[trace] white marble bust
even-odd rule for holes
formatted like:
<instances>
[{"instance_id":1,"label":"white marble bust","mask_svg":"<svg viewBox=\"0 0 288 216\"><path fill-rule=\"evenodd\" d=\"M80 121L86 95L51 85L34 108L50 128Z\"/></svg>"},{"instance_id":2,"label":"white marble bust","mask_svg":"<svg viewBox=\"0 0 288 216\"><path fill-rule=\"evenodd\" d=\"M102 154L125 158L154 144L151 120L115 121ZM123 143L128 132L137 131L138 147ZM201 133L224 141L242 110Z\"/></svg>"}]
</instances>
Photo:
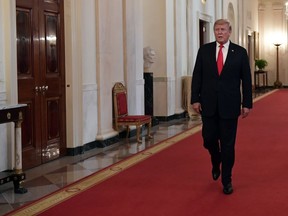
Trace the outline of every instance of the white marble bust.
<instances>
[{"instance_id":1,"label":"white marble bust","mask_svg":"<svg viewBox=\"0 0 288 216\"><path fill-rule=\"evenodd\" d=\"M149 47L145 47L143 50L144 66L144 72L149 72L151 66L155 61L156 54L155 50L148 46Z\"/></svg>"}]
</instances>

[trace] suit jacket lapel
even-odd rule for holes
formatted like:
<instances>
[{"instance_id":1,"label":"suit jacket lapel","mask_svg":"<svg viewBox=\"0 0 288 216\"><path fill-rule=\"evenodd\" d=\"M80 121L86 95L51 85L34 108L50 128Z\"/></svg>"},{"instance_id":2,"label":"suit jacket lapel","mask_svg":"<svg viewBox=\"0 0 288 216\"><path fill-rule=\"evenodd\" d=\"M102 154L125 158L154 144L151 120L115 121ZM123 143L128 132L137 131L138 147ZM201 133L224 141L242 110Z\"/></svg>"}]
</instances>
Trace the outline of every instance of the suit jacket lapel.
<instances>
[{"instance_id":1,"label":"suit jacket lapel","mask_svg":"<svg viewBox=\"0 0 288 216\"><path fill-rule=\"evenodd\" d=\"M215 42L211 43L211 52L208 53L212 54L210 56L210 62L213 62L215 70L214 70L216 75L218 76L218 71L216 57L216 40Z\"/></svg>"},{"instance_id":2,"label":"suit jacket lapel","mask_svg":"<svg viewBox=\"0 0 288 216\"><path fill-rule=\"evenodd\" d=\"M228 68L230 63L232 62L234 61L232 61L235 56L234 53L235 55L235 47L233 43L231 41L229 46L227 55L224 66L223 65L223 69L221 75L224 71L225 74L225 68Z\"/></svg>"},{"instance_id":3,"label":"suit jacket lapel","mask_svg":"<svg viewBox=\"0 0 288 216\"><path fill-rule=\"evenodd\" d=\"M234 57L235 55L234 56L235 52L235 47L233 43L231 41L230 43L226 59L223 69L224 70L226 64L226 68L228 66L231 61Z\"/></svg>"}]
</instances>

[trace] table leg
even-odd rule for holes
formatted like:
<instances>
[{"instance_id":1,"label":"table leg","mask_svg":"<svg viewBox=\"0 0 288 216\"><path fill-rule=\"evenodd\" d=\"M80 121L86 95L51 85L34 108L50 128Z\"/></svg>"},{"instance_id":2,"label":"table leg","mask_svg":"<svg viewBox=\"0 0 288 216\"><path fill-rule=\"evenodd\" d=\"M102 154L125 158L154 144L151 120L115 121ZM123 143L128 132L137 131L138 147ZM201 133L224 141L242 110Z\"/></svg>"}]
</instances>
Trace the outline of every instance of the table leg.
<instances>
[{"instance_id":1,"label":"table leg","mask_svg":"<svg viewBox=\"0 0 288 216\"><path fill-rule=\"evenodd\" d=\"M16 174L21 173L22 173L22 148L21 131L21 121L17 121L19 122L16 122L15 131L15 172Z\"/></svg>"},{"instance_id":2,"label":"table leg","mask_svg":"<svg viewBox=\"0 0 288 216\"><path fill-rule=\"evenodd\" d=\"M25 177L25 175L23 175L22 166L22 148L21 129L21 125L23 117L22 116L22 112L20 112L19 115L19 122L18 120L15 124L15 168L15 172L13 181L14 185L14 192L17 193L22 194L27 192L27 189L23 188L21 185Z\"/></svg>"}]
</instances>

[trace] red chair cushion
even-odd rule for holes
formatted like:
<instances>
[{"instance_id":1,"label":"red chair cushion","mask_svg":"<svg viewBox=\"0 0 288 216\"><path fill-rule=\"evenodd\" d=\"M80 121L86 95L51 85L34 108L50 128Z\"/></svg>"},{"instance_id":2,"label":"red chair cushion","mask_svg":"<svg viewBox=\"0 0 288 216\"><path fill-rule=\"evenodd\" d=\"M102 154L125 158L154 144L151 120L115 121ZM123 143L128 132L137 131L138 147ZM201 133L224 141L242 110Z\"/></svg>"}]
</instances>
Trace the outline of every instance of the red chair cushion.
<instances>
[{"instance_id":1,"label":"red chair cushion","mask_svg":"<svg viewBox=\"0 0 288 216\"><path fill-rule=\"evenodd\" d=\"M126 115L127 115L128 112L127 107L127 102L126 93L124 92L119 92L121 93L117 93L116 98L117 98L117 102L118 114L119 116Z\"/></svg>"}]
</instances>

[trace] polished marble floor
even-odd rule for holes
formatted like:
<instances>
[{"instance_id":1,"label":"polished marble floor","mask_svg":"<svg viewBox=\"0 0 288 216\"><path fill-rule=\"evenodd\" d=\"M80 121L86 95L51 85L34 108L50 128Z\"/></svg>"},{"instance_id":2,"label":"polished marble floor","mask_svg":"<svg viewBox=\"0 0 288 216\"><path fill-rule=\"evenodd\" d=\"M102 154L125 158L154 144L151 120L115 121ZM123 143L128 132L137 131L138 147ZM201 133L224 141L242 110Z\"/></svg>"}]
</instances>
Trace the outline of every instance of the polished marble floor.
<instances>
[{"instance_id":1,"label":"polished marble floor","mask_svg":"<svg viewBox=\"0 0 288 216\"><path fill-rule=\"evenodd\" d=\"M200 117L196 117L190 118L185 118L166 122L162 122L152 128L153 134L153 139L149 140L143 136L141 144L136 142L136 137L132 137L129 139L121 139L120 142L105 148L91 150L81 155L73 156L68 156L52 161L48 163L32 169L25 170L26 175L26 179L23 185L29 191L24 194L15 194L13 190L13 183L10 183L0 186L0 215L3 215L28 203L38 199L59 189L67 185L87 176L115 163L151 146L158 143L163 140L173 136L187 129L195 126L201 123ZM145 135L147 131L143 131L143 135Z\"/></svg>"}]
</instances>

